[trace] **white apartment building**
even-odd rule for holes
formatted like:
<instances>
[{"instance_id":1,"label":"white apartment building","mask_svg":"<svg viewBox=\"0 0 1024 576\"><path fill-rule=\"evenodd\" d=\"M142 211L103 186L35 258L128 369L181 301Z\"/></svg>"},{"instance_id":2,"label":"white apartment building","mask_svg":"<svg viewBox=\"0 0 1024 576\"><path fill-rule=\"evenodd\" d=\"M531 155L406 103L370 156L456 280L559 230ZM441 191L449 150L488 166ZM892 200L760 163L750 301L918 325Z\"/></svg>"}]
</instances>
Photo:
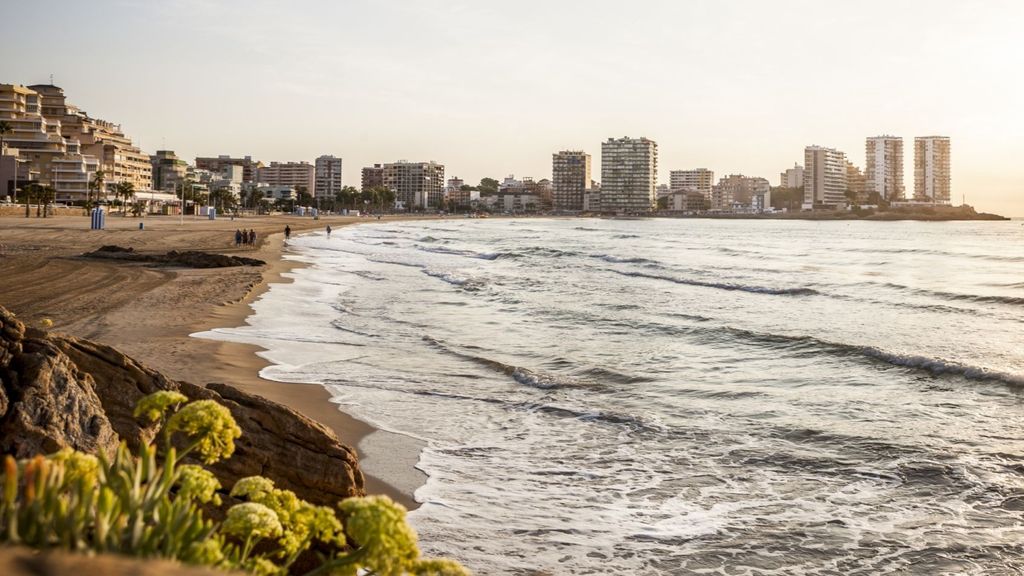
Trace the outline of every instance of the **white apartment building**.
<instances>
[{"instance_id":1,"label":"white apartment building","mask_svg":"<svg viewBox=\"0 0 1024 576\"><path fill-rule=\"evenodd\" d=\"M315 186L315 169L313 165L304 162L273 162L268 166L258 168L258 183L262 185L291 187L297 189L302 188L309 193L313 193Z\"/></svg>"},{"instance_id":2,"label":"white apartment building","mask_svg":"<svg viewBox=\"0 0 1024 576\"><path fill-rule=\"evenodd\" d=\"M905 194L903 162L903 140L899 137L885 135L866 138L866 166L864 174L867 180L868 192L876 192L883 199L890 201L898 201L904 199Z\"/></svg>"},{"instance_id":3,"label":"white apartment building","mask_svg":"<svg viewBox=\"0 0 1024 576\"><path fill-rule=\"evenodd\" d=\"M591 183L591 156L581 151L568 150L555 153L552 157L552 168L553 180L552 201L554 210L567 211L582 211L584 207L584 197Z\"/></svg>"},{"instance_id":4,"label":"white apartment building","mask_svg":"<svg viewBox=\"0 0 1024 576\"><path fill-rule=\"evenodd\" d=\"M610 138L602 144L601 211L619 213L644 213L652 211L656 206L657 164L657 143L646 138L636 139L626 137L618 139Z\"/></svg>"},{"instance_id":5,"label":"white apartment building","mask_svg":"<svg viewBox=\"0 0 1024 576\"><path fill-rule=\"evenodd\" d=\"M322 155L315 160L315 177L314 196L317 198L333 198L336 194L340 192L343 186L342 181L342 159L331 155Z\"/></svg>"},{"instance_id":6,"label":"white apartment building","mask_svg":"<svg viewBox=\"0 0 1024 576\"><path fill-rule=\"evenodd\" d=\"M817 207L832 207L846 204L847 178L846 158L845 153L834 149L817 146L809 146L805 148L804 179L804 209L813 209Z\"/></svg>"},{"instance_id":7,"label":"white apartment building","mask_svg":"<svg viewBox=\"0 0 1024 576\"><path fill-rule=\"evenodd\" d=\"M714 180L714 171L704 168L699 168L688 170L674 170L670 172L670 191L679 191L691 189L704 194L706 200L710 205Z\"/></svg>"},{"instance_id":8,"label":"white apartment building","mask_svg":"<svg viewBox=\"0 0 1024 576\"><path fill-rule=\"evenodd\" d=\"M794 163L794 166L780 173L780 187L787 188L798 188L804 186L804 168L798 164Z\"/></svg>"},{"instance_id":9,"label":"white apartment building","mask_svg":"<svg viewBox=\"0 0 1024 576\"><path fill-rule=\"evenodd\" d=\"M915 137L915 150L914 154L915 172L915 180L914 193L915 200L943 204L949 204L951 200L950 171L950 138L942 136Z\"/></svg>"},{"instance_id":10,"label":"white apartment building","mask_svg":"<svg viewBox=\"0 0 1024 576\"><path fill-rule=\"evenodd\" d=\"M444 165L433 161L427 162L410 162L403 160L383 165L383 186L394 192L397 205L407 209L435 209L441 207L444 195L445 180L444 175Z\"/></svg>"}]
</instances>

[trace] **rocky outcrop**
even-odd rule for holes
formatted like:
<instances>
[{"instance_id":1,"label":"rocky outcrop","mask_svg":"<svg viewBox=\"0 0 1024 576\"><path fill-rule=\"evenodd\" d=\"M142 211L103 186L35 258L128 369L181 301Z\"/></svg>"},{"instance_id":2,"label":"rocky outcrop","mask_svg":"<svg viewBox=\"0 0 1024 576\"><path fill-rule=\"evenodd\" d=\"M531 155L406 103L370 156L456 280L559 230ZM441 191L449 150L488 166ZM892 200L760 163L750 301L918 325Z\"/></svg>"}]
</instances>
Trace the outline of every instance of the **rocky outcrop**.
<instances>
[{"instance_id":1,"label":"rocky outcrop","mask_svg":"<svg viewBox=\"0 0 1024 576\"><path fill-rule=\"evenodd\" d=\"M22 457L69 447L90 452L111 451L123 439L132 447L151 439L153 430L141 427L131 413L139 398L159 390L177 390L192 399L213 399L228 407L242 430L234 456L210 468L228 488L239 478L260 474L311 502L330 506L347 497L364 495L363 479L354 450L340 442L330 430L284 406L237 390L225 384L211 384L205 387L172 380L108 346L68 336L27 328L0 306L0 451Z\"/></svg>"},{"instance_id":2,"label":"rocky outcrop","mask_svg":"<svg viewBox=\"0 0 1024 576\"><path fill-rule=\"evenodd\" d=\"M245 266L261 266L266 263L261 260L252 258L195 251L171 251L164 254L149 254L136 252L131 248L126 248L114 245L106 245L92 252L81 254L86 258L148 263L152 264L193 268L215 268Z\"/></svg>"}]
</instances>

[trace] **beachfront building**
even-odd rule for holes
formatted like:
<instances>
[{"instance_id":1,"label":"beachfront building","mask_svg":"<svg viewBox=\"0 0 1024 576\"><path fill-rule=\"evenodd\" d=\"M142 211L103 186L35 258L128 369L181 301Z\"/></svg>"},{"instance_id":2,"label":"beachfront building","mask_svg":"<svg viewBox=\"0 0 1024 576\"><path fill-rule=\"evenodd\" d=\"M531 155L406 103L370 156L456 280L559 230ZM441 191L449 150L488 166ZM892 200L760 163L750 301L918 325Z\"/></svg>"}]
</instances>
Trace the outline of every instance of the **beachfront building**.
<instances>
[{"instance_id":1,"label":"beachfront building","mask_svg":"<svg viewBox=\"0 0 1024 576\"><path fill-rule=\"evenodd\" d=\"M584 207L584 196L591 181L591 156L580 150L566 150L552 154L552 203L554 210L563 211L582 211Z\"/></svg>"},{"instance_id":2,"label":"beachfront building","mask_svg":"<svg viewBox=\"0 0 1024 576\"><path fill-rule=\"evenodd\" d=\"M761 213L770 207L770 185L767 179L759 177L749 177L742 175L729 175L720 179L717 185L712 188L710 209L724 212Z\"/></svg>"},{"instance_id":3,"label":"beachfront building","mask_svg":"<svg viewBox=\"0 0 1024 576\"><path fill-rule=\"evenodd\" d=\"M688 170L674 170L670 172L670 183L669 187L671 191L676 191L695 190L705 195L706 203L710 204L712 195L712 189L714 185L714 171L704 168L697 168Z\"/></svg>"},{"instance_id":4,"label":"beachfront building","mask_svg":"<svg viewBox=\"0 0 1024 576\"><path fill-rule=\"evenodd\" d=\"M86 112L67 102L63 89L49 84L42 84L27 87L40 95L42 114L46 119L59 125L61 134L66 140L78 142L78 154L98 158L100 168L104 173L106 183L111 185L124 182L131 183L138 192L152 189L152 167L149 155L142 152L122 130L118 124L89 116Z\"/></svg>"},{"instance_id":5,"label":"beachfront building","mask_svg":"<svg viewBox=\"0 0 1024 576\"><path fill-rule=\"evenodd\" d=\"M153 189L164 191L174 191L180 183L188 179L189 175L189 167L186 161L176 156L173 151L165 150L158 150L151 158L151 162L153 177Z\"/></svg>"},{"instance_id":6,"label":"beachfront building","mask_svg":"<svg viewBox=\"0 0 1024 576\"><path fill-rule=\"evenodd\" d=\"M794 163L794 166L780 173L780 187L793 189L802 187L804 184L804 168L798 164Z\"/></svg>"},{"instance_id":7,"label":"beachfront building","mask_svg":"<svg viewBox=\"0 0 1024 576\"><path fill-rule=\"evenodd\" d=\"M213 173L225 174L226 166L238 166L242 168L242 184L256 184L258 180L258 170L264 165L260 162L252 160L251 156L245 156L241 158L234 158L227 155L221 155L214 157L196 157L194 166L198 169L207 170Z\"/></svg>"},{"instance_id":8,"label":"beachfront building","mask_svg":"<svg viewBox=\"0 0 1024 576\"><path fill-rule=\"evenodd\" d=\"M499 184L498 193L492 197L491 206L495 209L508 212L538 211L549 204L551 196L551 188L550 181L544 179L536 182L532 177L525 177L520 180L515 178L514 175L509 175Z\"/></svg>"},{"instance_id":9,"label":"beachfront building","mask_svg":"<svg viewBox=\"0 0 1024 576\"><path fill-rule=\"evenodd\" d=\"M601 211L617 213L647 213L656 207L657 164L657 143L644 137L637 139L625 137L620 139L610 138L602 144L602 166Z\"/></svg>"},{"instance_id":10,"label":"beachfront building","mask_svg":"<svg viewBox=\"0 0 1024 576\"><path fill-rule=\"evenodd\" d=\"M848 200L861 204L869 203L872 190L872 185L866 173L861 171L861 169L848 160L846 161L847 191L846 195Z\"/></svg>"},{"instance_id":11,"label":"beachfront building","mask_svg":"<svg viewBox=\"0 0 1024 576\"><path fill-rule=\"evenodd\" d=\"M666 197L666 210L675 212L692 213L697 213L707 211L707 200L704 193L700 192L695 189L690 188L684 190L670 191Z\"/></svg>"},{"instance_id":12,"label":"beachfront building","mask_svg":"<svg viewBox=\"0 0 1024 576\"><path fill-rule=\"evenodd\" d=\"M804 177L804 202L803 206L804 210L819 209L832 209L846 204L847 179L846 158L845 153L834 149L817 146L809 146L805 148Z\"/></svg>"},{"instance_id":13,"label":"beachfront building","mask_svg":"<svg viewBox=\"0 0 1024 576\"><path fill-rule=\"evenodd\" d=\"M374 188L383 187L384 185L384 167L380 164L375 164L371 167L363 167L361 171L361 191L365 192Z\"/></svg>"},{"instance_id":14,"label":"beachfront building","mask_svg":"<svg viewBox=\"0 0 1024 576\"><path fill-rule=\"evenodd\" d=\"M916 201L929 202L940 204L949 204L951 199L950 172L950 138L942 136L915 137L915 150L914 154L915 170L915 177L914 196Z\"/></svg>"},{"instance_id":15,"label":"beachfront building","mask_svg":"<svg viewBox=\"0 0 1024 576\"><path fill-rule=\"evenodd\" d=\"M315 179L314 196L317 198L334 198L341 190L343 186L342 181L342 159L329 155L322 155L315 160Z\"/></svg>"},{"instance_id":16,"label":"beachfront building","mask_svg":"<svg viewBox=\"0 0 1024 576\"><path fill-rule=\"evenodd\" d=\"M383 186L395 193L396 206L407 210L420 209L436 209L441 207L444 194L444 165L433 161L425 162L410 162L403 160L397 162L383 164Z\"/></svg>"},{"instance_id":17,"label":"beachfront building","mask_svg":"<svg viewBox=\"0 0 1024 576\"><path fill-rule=\"evenodd\" d=\"M315 182L315 167L307 162L273 162L268 166L260 167L257 172L257 177L259 185L291 187L298 191L304 190L309 193L313 193Z\"/></svg>"},{"instance_id":18,"label":"beachfront building","mask_svg":"<svg viewBox=\"0 0 1024 576\"><path fill-rule=\"evenodd\" d=\"M879 198L889 201L898 201L903 199L905 195L903 160L904 156L903 141L901 137L883 135L866 138L866 162L864 174L868 182L868 193L877 193Z\"/></svg>"}]
</instances>

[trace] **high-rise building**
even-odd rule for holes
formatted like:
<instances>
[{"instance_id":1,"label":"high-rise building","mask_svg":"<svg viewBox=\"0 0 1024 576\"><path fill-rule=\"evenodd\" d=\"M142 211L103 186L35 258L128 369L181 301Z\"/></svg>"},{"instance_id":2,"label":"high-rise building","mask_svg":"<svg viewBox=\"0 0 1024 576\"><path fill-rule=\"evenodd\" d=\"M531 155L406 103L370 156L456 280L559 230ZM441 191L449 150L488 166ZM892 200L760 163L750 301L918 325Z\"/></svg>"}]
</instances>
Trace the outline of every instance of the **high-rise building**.
<instances>
[{"instance_id":1,"label":"high-rise building","mask_svg":"<svg viewBox=\"0 0 1024 576\"><path fill-rule=\"evenodd\" d=\"M243 170L242 176L244 184L255 184L258 180L258 169L262 167L262 163L252 160L251 156L246 156L242 158L235 158L225 155L221 155L216 157L197 157L195 160L195 165L197 169L207 170L214 173L225 173L225 167L230 165L241 166Z\"/></svg>"},{"instance_id":2,"label":"high-rise building","mask_svg":"<svg viewBox=\"0 0 1024 576\"><path fill-rule=\"evenodd\" d=\"M153 174L153 188L157 190L170 191L174 190L179 183L187 179L189 172L189 167L186 161L177 157L173 151L165 150L158 150L151 158L151 162Z\"/></svg>"},{"instance_id":3,"label":"high-rise building","mask_svg":"<svg viewBox=\"0 0 1024 576\"><path fill-rule=\"evenodd\" d=\"M690 170L674 170L670 172L670 190L674 191L691 190L695 190L703 194L707 203L711 204L712 190L714 183L714 171L704 168L699 168Z\"/></svg>"},{"instance_id":4,"label":"high-rise building","mask_svg":"<svg viewBox=\"0 0 1024 576\"><path fill-rule=\"evenodd\" d=\"M361 191L365 192L375 188L384 186L384 167L380 164L375 164L371 167L363 167L361 173Z\"/></svg>"},{"instance_id":5,"label":"high-rise building","mask_svg":"<svg viewBox=\"0 0 1024 576\"><path fill-rule=\"evenodd\" d=\"M889 201L898 201L903 199L905 195L903 161L904 154L902 138L893 136L884 135L866 138L866 161L864 174L868 182L868 193L874 192L878 194L880 198Z\"/></svg>"},{"instance_id":6,"label":"high-rise building","mask_svg":"<svg viewBox=\"0 0 1024 576\"><path fill-rule=\"evenodd\" d=\"M652 211L656 205L657 165L657 143L646 138L633 139L625 137L618 139L610 138L602 144L602 166L601 211L620 213L643 213Z\"/></svg>"},{"instance_id":7,"label":"high-rise building","mask_svg":"<svg viewBox=\"0 0 1024 576\"><path fill-rule=\"evenodd\" d=\"M59 124L61 134L66 140L78 142L78 153L97 158L108 184L129 182L139 191L152 189L152 167L149 155L141 152L124 133L119 125L89 116L86 112L67 102L63 89L53 85L46 84L29 86L41 96L42 116Z\"/></svg>"},{"instance_id":8,"label":"high-rise building","mask_svg":"<svg viewBox=\"0 0 1024 576\"><path fill-rule=\"evenodd\" d=\"M804 209L811 209L817 207L832 207L844 204L848 201L846 197L847 185L846 158L844 153L837 150L818 146L809 146L805 148L804 179Z\"/></svg>"},{"instance_id":9,"label":"high-rise building","mask_svg":"<svg viewBox=\"0 0 1024 576\"><path fill-rule=\"evenodd\" d=\"M949 205L951 198L950 173L950 138L942 136L915 137L915 150L914 154L915 170L915 179L914 194L915 200Z\"/></svg>"},{"instance_id":10,"label":"high-rise building","mask_svg":"<svg viewBox=\"0 0 1024 576\"><path fill-rule=\"evenodd\" d=\"M273 162L268 166L259 167L258 172L258 183L273 186L289 186L297 189L302 188L312 195L315 185L315 167L307 162L302 162Z\"/></svg>"},{"instance_id":11,"label":"high-rise building","mask_svg":"<svg viewBox=\"0 0 1024 576\"><path fill-rule=\"evenodd\" d=\"M85 200L89 192L89 183L100 168L100 158L82 153L80 141L63 135L62 122L57 116L47 116L43 114L43 96L35 90L20 85L0 84L0 119L8 123L12 131L4 136L4 146L0 154L0 162L4 169L4 189L0 191L0 195L14 197L15 189L34 182L55 187L55 199L59 202L79 202Z\"/></svg>"},{"instance_id":12,"label":"high-rise building","mask_svg":"<svg viewBox=\"0 0 1024 576\"><path fill-rule=\"evenodd\" d=\"M794 166L780 173L780 187L793 189L802 187L804 184L804 168L798 164L794 163Z\"/></svg>"},{"instance_id":13,"label":"high-rise building","mask_svg":"<svg viewBox=\"0 0 1024 576\"><path fill-rule=\"evenodd\" d=\"M444 165L432 161L428 162L416 162L400 161L393 163L388 163L383 165L383 185L394 192L396 201L401 203L407 209L418 209L439 208L442 204L445 183L444 176Z\"/></svg>"},{"instance_id":14,"label":"high-rise building","mask_svg":"<svg viewBox=\"0 0 1024 576\"><path fill-rule=\"evenodd\" d=\"M555 153L552 157L552 202L554 210L575 211L582 211L584 206L584 196L591 182L591 156L581 151L566 150Z\"/></svg>"},{"instance_id":15,"label":"high-rise building","mask_svg":"<svg viewBox=\"0 0 1024 576\"><path fill-rule=\"evenodd\" d=\"M315 160L315 180L314 195L318 198L329 198L333 197L340 192L343 186L342 181L342 159L329 155L322 155Z\"/></svg>"}]
</instances>

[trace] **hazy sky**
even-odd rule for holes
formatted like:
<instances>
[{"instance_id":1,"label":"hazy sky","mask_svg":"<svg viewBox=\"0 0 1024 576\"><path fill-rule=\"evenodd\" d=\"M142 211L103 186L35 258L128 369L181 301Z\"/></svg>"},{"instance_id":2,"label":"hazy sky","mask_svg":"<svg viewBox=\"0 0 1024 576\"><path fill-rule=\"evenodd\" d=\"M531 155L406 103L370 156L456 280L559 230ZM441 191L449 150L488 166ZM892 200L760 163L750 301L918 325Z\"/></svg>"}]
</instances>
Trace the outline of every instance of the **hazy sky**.
<instances>
[{"instance_id":1,"label":"hazy sky","mask_svg":"<svg viewBox=\"0 0 1024 576\"><path fill-rule=\"evenodd\" d=\"M905 143L905 181L910 195L913 185L913 136L938 134L952 137L953 195L981 209L1024 216L1024 3L1018 0L752 1L650 1L638 0L292 1L110 0L35 2L0 0L4 50L0 51L0 82L47 83L50 73L73 101L94 116L118 122L147 152L166 147L191 160L197 155L249 155L264 161L312 160L322 153L344 158L344 182L358 186L360 166L396 160L438 160L447 172L474 183L484 176L550 177L552 151L581 148L593 155L595 180L600 178L600 142L609 137L645 136L659 142L659 180L667 183L669 170L705 166L720 175L735 173L765 177L777 186L779 172L802 159L804 145L817 144L838 148L863 168L865 136L884 134L902 135Z\"/></svg>"}]
</instances>

